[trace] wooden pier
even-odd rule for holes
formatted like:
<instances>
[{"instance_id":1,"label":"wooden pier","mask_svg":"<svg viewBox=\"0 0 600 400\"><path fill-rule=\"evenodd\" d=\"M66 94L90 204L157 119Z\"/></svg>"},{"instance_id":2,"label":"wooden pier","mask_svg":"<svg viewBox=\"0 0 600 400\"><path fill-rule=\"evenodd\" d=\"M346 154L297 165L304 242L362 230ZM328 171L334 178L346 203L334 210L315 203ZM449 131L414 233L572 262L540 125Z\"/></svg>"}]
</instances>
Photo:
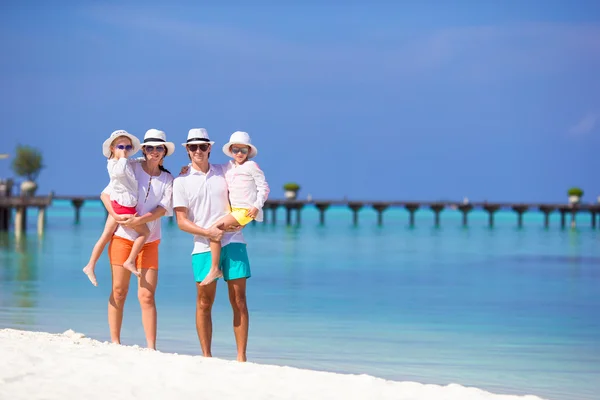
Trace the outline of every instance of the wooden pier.
<instances>
[{"instance_id":1,"label":"wooden pier","mask_svg":"<svg viewBox=\"0 0 600 400\"><path fill-rule=\"evenodd\" d=\"M358 225L359 219L359 211L366 207L372 207L377 213L377 225L383 225L383 213L390 208L405 208L409 213L409 226L415 226L415 213L420 209L428 209L434 213L434 226L440 226L440 213L446 209L456 210L462 213L462 226L468 226L468 214L474 209L485 210L488 214L488 223L490 227L494 227L494 214L500 210L513 210L517 215L517 223L518 227L523 227L523 214L528 211L537 211L544 214L544 227L549 228L550 214L557 212L561 214L561 228L565 228L567 224L567 216L570 216L570 225L574 226L576 213L589 213L591 222L591 227L595 229L600 212L600 204L566 204L536 203L500 203L478 202L467 203L451 202L407 201L384 202L380 201L360 201L316 200L307 201L299 200L270 200L265 203L264 210L265 224L270 219L271 223L276 224L277 210L282 206L286 211L286 225L292 225L292 213L296 214L296 224L300 224L302 208L309 205L316 207L319 211L319 223L325 225L325 213L330 206L347 206L352 212L352 221L354 225ZM269 209L272 213L269 218Z\"/></svg>"},{"instance_id":2,"label":"wooden pier","mask_svg":"<svg viewBox=\"0 0 600 400\"><path fill-rule=\"evenodd\" d=\"M300 225L302 209L306 207L315 207L319 212L319 223L325 226L327 210L332 206L348 207L352 214L352 224L359 225L359 213L362 209L370 207L377 212L377 225L384 225L384 212L391 208L405 208L409 213L408 225L415 226L415 215L418 210L430 210L434 213L433 225L440 226L440 214L446 209L462 212L462 226L468 226L468 214L475 209L486 211L488 215L488 225L493 228L495 213L500 210L512 210L516 215L516 222L518 227L523 227L523 215L527 212L536 211L544 214L544 227L548 228L550 224L550 214L555 213L560 213L560 228L565 228L569 219L569 226L574 227L576 213L585 213L589 215L592 229L596 229L600 215L600 204L562 204L540 203L500 203L478 202L467 203L453 202L403 201L386 202L380 201L315 200L280 200L274 199L266 202L264 208L264 223L277 224L277 211L282 207L285 211L285 225ZM19 234L25 231L26 212L28 207L34 207L39 209L38 218L38 233L43 234L45 225L45 210L55 200L63 200L70 201L74 209L74 221L78 224L81 220L81 209L86 202L100 202L99 196L55 196L51 195L43 197L0 197L0 231L7 231L10 225L11 209L16 209L15 232Z\"/></svg>"},{"instance_id":3,"label":"wooden pier","mask_svg":"<svg viewBox=\"0 0 600 400\"><path fill-rule=\"evenodd\" d=\"M25 233L27 228L27 208L38 208L37 231L39 236L44 234L46 222L46 210L52 203L52 194L46 196L32 197L18 196L20 197L12 196L9 197L5 196L0 197L0 232L9 230L12 217L12 210L16 209L14 227L15 234L19 236Z\"/></svg>"}]
</instances>

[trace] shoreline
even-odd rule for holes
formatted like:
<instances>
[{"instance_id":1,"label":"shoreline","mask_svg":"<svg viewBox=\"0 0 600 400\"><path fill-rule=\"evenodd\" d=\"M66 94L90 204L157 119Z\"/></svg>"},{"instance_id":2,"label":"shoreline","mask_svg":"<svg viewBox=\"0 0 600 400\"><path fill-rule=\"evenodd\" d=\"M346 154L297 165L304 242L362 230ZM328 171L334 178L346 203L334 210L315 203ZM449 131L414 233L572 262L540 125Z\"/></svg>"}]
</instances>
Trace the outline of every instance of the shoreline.
<instances>
[{"instance_id":1,"label":"shoreline","mask_svg":"<svg viewBox=\"0 0 600 400\"><path fill-rule=\"evenodd\" d=\"M71 330L58 334L7 329L0 329L0 352L4 361L0 366L0 398L23 399L34 399L38 398L63 400L71 398L102 399L110 398L145 399L172 397L182 399L361 399L460 400L543 400L535 395L507 395L495 394L473 387L467 387L453 383L446 386L386 380L364 374L354 375L253 363L241 363L223 359L147 350L136 346L117 345L88 338Z\"/></svg>"}]
</instances>

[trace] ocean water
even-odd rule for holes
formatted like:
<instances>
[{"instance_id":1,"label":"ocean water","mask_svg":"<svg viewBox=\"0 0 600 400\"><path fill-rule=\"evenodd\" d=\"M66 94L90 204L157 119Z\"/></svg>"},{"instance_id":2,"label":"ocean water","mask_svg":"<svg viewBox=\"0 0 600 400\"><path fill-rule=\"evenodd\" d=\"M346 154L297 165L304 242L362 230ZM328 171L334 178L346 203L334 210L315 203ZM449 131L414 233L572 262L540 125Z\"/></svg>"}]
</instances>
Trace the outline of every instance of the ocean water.
<instances>
[{"instance_id":1,"label":"ocean water","mask_svg":"<svg viewBox=\"0 0 600 400\"><path fill-rule=\"evenodd\" d=\"M440 228L433 227L433 213L419 210L414 228L408 227L408 213L400 209L387 210L381 228L376 223L376 212L365 208L359 214L359 226L353 227L351 210L336 206L327 211L325 226L319 226L317 209L305 207L300 226L285 226L284 210L280 210L277 225L258 223L244 228L254 276L248 281L248 301L250 312L249 361L436 384L456 383L506 394L534 394L553 400L599 399L600 387L600 231L591 229L589 214L579 214L577 229L560 229L558 214L552 216L550 228L544 230L542 214L525 213L524 228L517 228L516 213L497 212L494 229L487 226L487 214L475 211L469 215L469 228L462 228L460 212L443 211ZM69 328L100 340L109 340L106 318L107 301L110 290L110 274L105 253L97 268L99 287L93 287L81 271L103 226L105 213L99 203L89 202L83 207L81 224L74 224L74 212L68 202L55 201L48 213L46 234L39 239L35 232L36 212L30 211L28 236L16 241L12 233L0 235L0 327L61 333ZM195 330L195 288L190 266L192 238L164 219L160 258L158 296L158 349L167 352L201 354ZM220 281L213 313L214 325L213 356L228 359L236 358L226 286ZM135 289L133 285L126 305L122 343L145 345Z\"/></svg>"}]
</instances>

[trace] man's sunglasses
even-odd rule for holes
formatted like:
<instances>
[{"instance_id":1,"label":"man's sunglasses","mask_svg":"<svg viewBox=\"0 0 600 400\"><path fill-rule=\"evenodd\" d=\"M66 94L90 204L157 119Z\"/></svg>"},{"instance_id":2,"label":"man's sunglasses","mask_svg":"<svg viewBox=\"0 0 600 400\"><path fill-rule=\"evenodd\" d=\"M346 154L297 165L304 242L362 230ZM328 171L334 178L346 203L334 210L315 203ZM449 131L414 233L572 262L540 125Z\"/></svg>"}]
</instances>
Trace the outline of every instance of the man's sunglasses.
<instances>
[{"instance_id":1,"label":"man's sunglasses","mask_svg":"<svg viewBox=\"0 0 600 400\"><path fill-rule=\"evenodd\" d=\"M187 146L189 150L189 151L194 152L198 150L198 148L203 152L207 151L209 149L210 145L208 144L191 144Z\"/></svg>"},{"instance_id":2,"label":"man's sunglasses","mask_svg":"<svg viewBox=\"0 0 600 400\"><path fill-rule=\"evenodd\" d=\"M163 152L165 151L165 147L163 146L156 146L148 145L144 146L147 152L152 152L155 150L159 152Z\"/></svg>"},{"instance_id":3,"label":"man's sunglasses","mask_svg":"<svg viewBox=\"0 0 600 400\"><path fill-rule=\"evenodd\" d=\"M248 148L246 147L239 148L235 147L233 147L232 146L231 151L234 154L238 154L240 152L245 155L248 154Z\"/></svg>"},{"instance_id":4,"label":"man's sunglasses","mask_svg":"<svg viewBox=\"0 0 600 400\"><path fill-rule=\"evenodd\" d=\"M124 145L120 144L115 146L117 149L122 150L130 151L134 148L133 147L132 145Z\"/></svg>"}]
</instances>

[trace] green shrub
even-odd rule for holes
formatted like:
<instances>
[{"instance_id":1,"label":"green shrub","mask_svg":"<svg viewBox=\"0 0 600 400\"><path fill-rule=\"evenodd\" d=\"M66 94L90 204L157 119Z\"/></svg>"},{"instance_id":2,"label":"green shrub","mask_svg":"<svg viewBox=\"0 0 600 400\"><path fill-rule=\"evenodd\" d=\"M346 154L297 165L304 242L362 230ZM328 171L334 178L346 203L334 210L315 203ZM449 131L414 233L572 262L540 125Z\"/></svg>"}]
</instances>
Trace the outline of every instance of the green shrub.
<instances>
[{"instance_id":1,"label":"green shrub","mask_svg":"<svg viewBox=\"0 0 600 400\"><path fill-rule=\"evenodd\" d=\"M571 196L575 196L582 197L584 193L582 189L577 187L573 187L568 190L568 195Z\"/></svg>"},{"instance_id":2,"label":"green shrub","mask_svg":"<svg viewBox=\"0 0 600 400\"><path fill-rule=\"evenodd\" d=\"M24 177L31 181L35 181L37 178L40 172L44 167L42 163L42 154L36 149L29 146L25 146L17 145L16 154L12 163L12 168L17 176Z\"/></svg>"},{"instance_id":3,"label":"green shrub","mask_svg":"<svg viewBox=\"0 0 600 400\"><path fill-rule=\"evenodd\" d=\"M291 182L289 183L284 184L283 188L287 191L296 191L296 192L300 190L300 186L296 183Z\"/></svg>"}]
</instances>

